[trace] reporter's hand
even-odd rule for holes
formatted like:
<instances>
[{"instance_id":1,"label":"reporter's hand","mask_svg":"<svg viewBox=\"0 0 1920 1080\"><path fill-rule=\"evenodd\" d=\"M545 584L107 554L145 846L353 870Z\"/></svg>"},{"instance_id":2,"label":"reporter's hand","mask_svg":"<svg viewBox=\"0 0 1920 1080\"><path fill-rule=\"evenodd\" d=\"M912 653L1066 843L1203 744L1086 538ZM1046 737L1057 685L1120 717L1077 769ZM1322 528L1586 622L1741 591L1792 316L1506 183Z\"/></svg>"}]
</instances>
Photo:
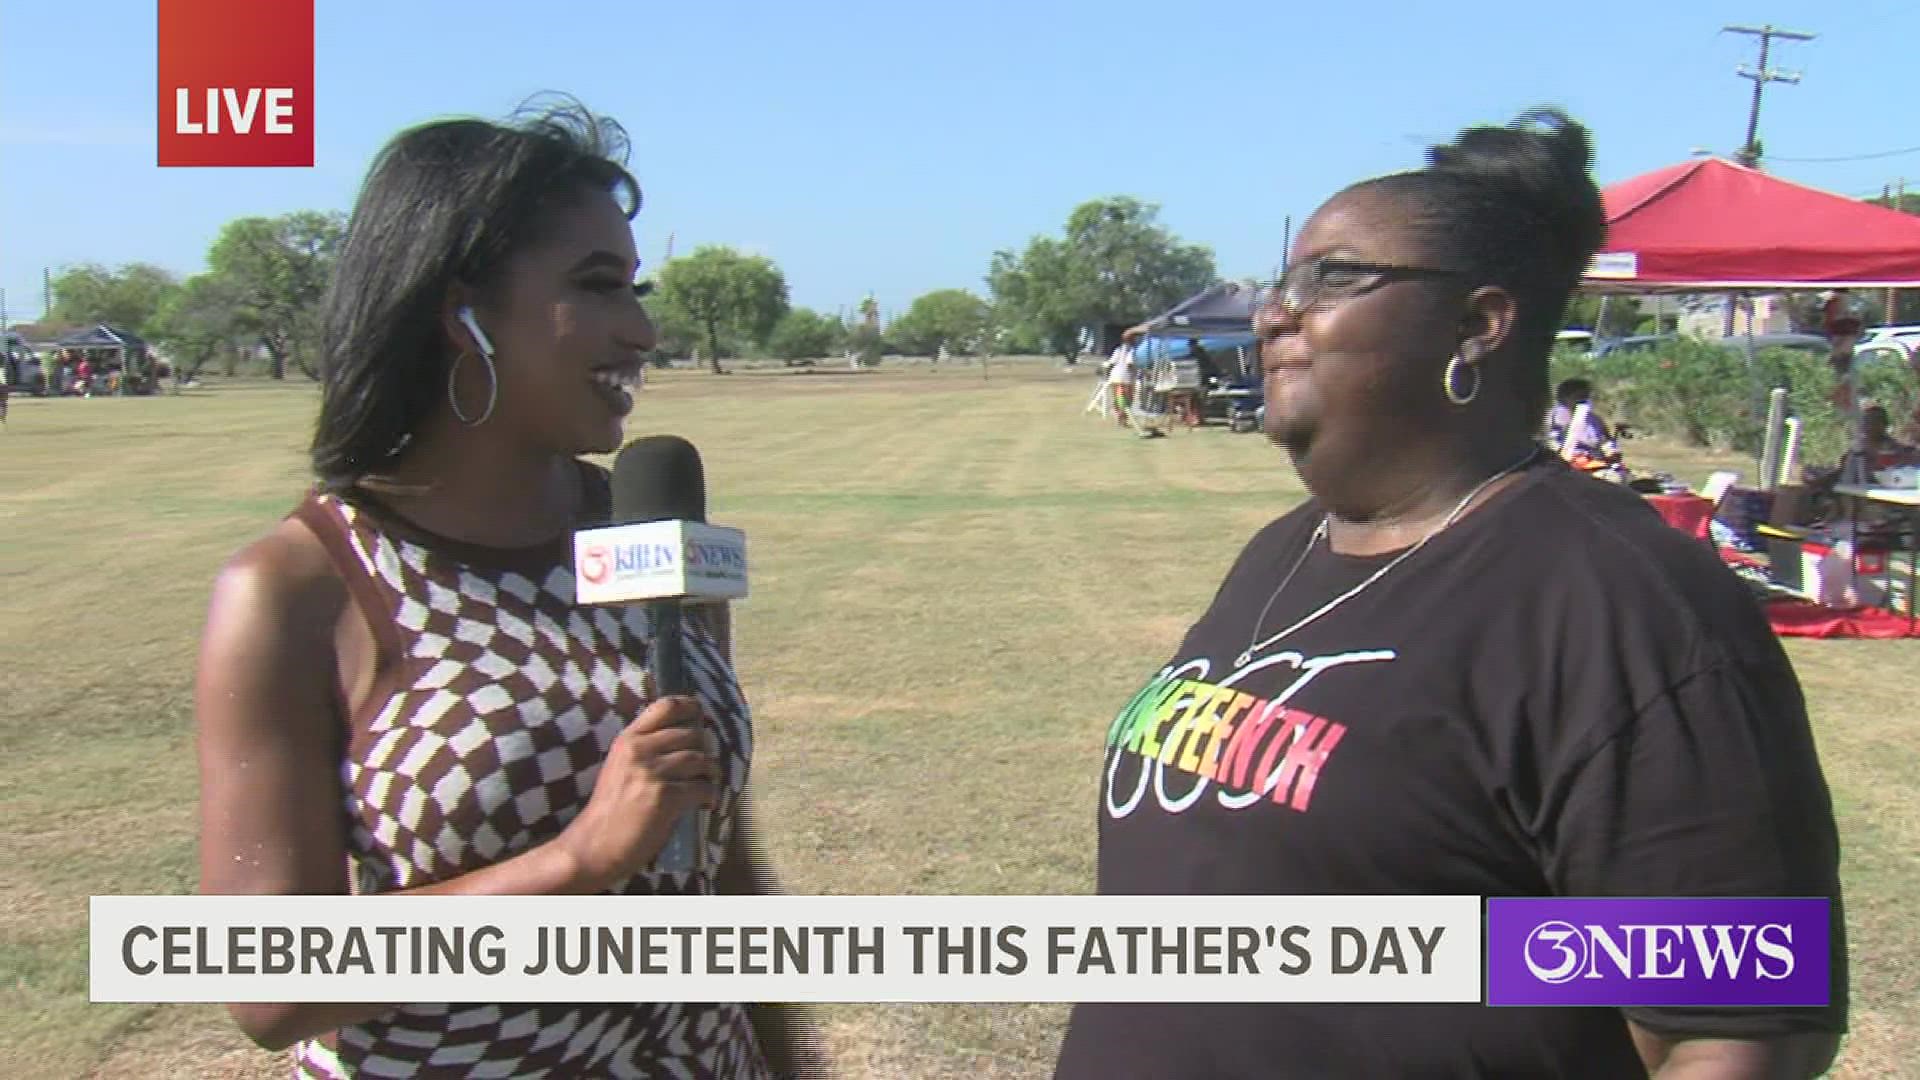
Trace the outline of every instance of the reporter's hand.
<instances>
[{"instance_id":1,"label":"reporter's hand","mask_svg":"<svg viewBox=\"0 0 1920 1080\"><path fill-rule=\"evenodd\" d=\"M598 892L628 878L652 862L665 846L680 815L700 807L710 807L714 801L717 767L707 743L705 719L698 703L690 697L669 697L652 702L615 740L601 766L586 807L555 840L570 856L587 891Z\"/></svg>"}]
</instances>

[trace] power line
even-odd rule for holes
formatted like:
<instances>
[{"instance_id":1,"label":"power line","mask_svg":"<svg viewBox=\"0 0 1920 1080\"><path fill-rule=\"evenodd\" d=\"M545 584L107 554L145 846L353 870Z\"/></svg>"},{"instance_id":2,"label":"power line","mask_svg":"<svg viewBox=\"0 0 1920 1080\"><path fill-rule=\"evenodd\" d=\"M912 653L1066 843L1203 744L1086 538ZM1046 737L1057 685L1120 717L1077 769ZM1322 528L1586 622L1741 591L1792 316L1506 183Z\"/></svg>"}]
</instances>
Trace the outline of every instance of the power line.
<instances>
[{"instance_id":1,"label":"power line","mask_svg":"<svg viewBox=\"0 0 1920 1080\"><path fill-rule=\"evenodd\" d=\"M1898 149L1864 154L1829 157L1778 157L1769 155L1770 160L1793 163L1829 163L1848 162L1879 159L1915 153L1920 153L1920 145Z\"/></svg>"}]
</instances>

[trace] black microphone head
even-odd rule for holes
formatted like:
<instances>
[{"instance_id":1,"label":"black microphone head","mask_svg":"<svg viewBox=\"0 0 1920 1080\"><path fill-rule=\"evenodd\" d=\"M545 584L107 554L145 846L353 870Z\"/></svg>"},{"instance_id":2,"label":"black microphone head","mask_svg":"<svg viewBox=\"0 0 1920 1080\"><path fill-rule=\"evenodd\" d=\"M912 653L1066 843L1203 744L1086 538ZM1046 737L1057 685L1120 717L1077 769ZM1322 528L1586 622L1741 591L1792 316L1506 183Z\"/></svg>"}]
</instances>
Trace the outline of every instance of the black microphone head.
<instances>
[{"instance_id":1,"label":"black microphone head","mask_svg":"<svg viewBox=\"0 0 1920 1080\"><path fill-rule=\"evenodd\" d=\"M618 452L611 475L612 522L621 523L666 520L706 521L706 498L703 466L697 449L685 439L670 434L638 438Z\"/></svg>"}]
</instances>

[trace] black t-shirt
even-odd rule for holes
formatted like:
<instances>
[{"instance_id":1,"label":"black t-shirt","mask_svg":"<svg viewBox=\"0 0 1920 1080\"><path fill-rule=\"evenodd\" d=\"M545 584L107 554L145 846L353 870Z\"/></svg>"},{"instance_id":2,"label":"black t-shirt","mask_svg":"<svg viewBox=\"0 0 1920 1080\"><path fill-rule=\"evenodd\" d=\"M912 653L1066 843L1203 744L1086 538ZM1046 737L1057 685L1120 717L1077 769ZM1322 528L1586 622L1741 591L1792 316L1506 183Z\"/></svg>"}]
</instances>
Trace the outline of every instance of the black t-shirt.
<instances>
[{"instance_id":1,"label":"black t-shirt","mask_svg":"<svg viewBox=\"0 0 1920 1080\"><path fill-rule=\"evenodd\" d=\"M1363 592L1237 667L1238 655L1364 580L1393 557L1344 557L1317 543L1255 633L1255 622L1322 517L1312 501L1267 526L1249 543L1177 654L1108 728L1099 813L1098 890L1103 894L1468 894L1484 896L1833 896L1832 1005L1812 1010L1631 1009L1626 1014L1656 1032L1747 1037L1846 1027L1847 983L1835 822L1797 680L1758 605L1706 546L1670 528L1635 494L1545 459ZM1074 1009L1055 1080L1157 1080L1334 1076L1619 1077L1643 1074L1619 1009L1489 1008L1477 1005L1164 1004L1085 1004ZM1205 696L1200 708L1167 706Z\"/></svg>"}]
</instances>

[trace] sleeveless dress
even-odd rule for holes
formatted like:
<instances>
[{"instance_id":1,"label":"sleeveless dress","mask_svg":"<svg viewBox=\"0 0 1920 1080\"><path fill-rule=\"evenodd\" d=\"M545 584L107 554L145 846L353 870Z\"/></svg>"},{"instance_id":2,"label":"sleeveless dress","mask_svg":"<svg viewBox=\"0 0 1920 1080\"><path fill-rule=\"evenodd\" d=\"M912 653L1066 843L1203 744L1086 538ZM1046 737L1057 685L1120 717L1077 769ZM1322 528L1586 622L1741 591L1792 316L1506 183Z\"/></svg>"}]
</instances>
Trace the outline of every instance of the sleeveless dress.
<instances>
[{"instance_id":1,"label":"sleeveless dress","mask_svg":"<svg viewBox=\"0 0 1920 1080\"><path fill-rule=\"evenodd\" d=\"M650 628L642 610L576 606L570 536L514 551L481 547L426 533L371 503L314 493L292 512L318 536L378 643L378 684L348 724L341 774L355 892L371 894L422 886L494 864L556 837L584 806L611 741L649 702L645 665ZM763 1080L768 1074L743 1007L736 1004L475 1004L413 1004L295 1046L296 1076L337 1080L379 1077L669 1077L681 1080ZM708 867L721 865L752 756L750 713L725 656L697 619L685 619L683 637L692 682L719 741L722 782L708 837ZM630 896L712 894L707 875L643 871L611 891ZM610 506L607 472L582 462L591 525L604 520Z\"/></svg>"}]
</instances>

